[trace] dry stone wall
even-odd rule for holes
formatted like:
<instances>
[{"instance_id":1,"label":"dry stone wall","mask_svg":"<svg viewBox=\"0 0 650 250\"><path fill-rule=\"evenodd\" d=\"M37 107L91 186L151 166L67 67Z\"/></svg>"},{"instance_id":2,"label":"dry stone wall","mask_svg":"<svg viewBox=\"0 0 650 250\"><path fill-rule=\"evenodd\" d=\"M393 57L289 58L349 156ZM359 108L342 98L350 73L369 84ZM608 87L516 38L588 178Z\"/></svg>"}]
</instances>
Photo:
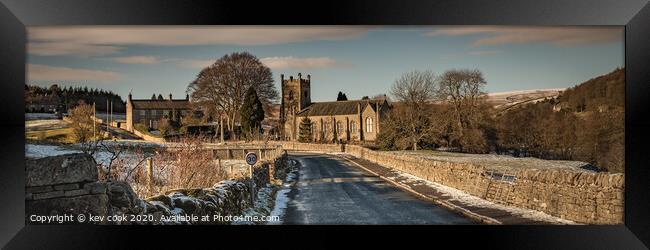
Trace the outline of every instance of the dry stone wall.
<instances>
[{"instance_id":1,"label":"dry stone wall","mask_svg":"<svg viewBox=\"0 0 650 250\"><path fill-rule=\"evenodd\" d=\"M171 190L163 194L145 199L140 199L127 182L99 182L96 163L91 156L84 154L71 154L34 159L28 159L26 163L26 224L38 224L29 221L30 215L67 215L89 214L99 216L132 215L152 215L153 220L140 221L136 223L125 221L102 222L96 224L189 224L182 221L169 221L161 223L159 219L163 216L186 215L191 214L197 216L207 215L236 216L251 206L251 195L255 195L256 190L265 186L273 180L270 176L281 177L289 169L287 163L287 154L283 153L274 159L260 162L254 167L253 178L257 189L250 188L250 178L222 181L209 188L200 188ZM204 224L228 224L229 222L209 221ZM76 220L67 223L78 223ZM202 222L197 222L193 224L202 224Z\"/></svg>"},{"instance_id":2,"label":"dry stone wall","mask_svg":"<svg viewBox=\"0 0 650 250\"><path fill-rule=\"evenodd\" d=\"M509 174L515 177L508 181L496 180L489 174L491 170L479 165L448 162L426 159L405 155L397 155L387 152L375 151L355 145L335 145L296 143L281 143L288 150L334 152L344 152L427 180L458 189L473 195L496 203L541 211L547 214L581 223L594 224L623 224L624 198L624 174L618 174L589 172L565 170L537 170L533 169L515 170Z\"/></svg>"},{"instance_id":3,"label":"dry stone wall","mask_svg":"<svg viewBox=\"0 0 650 250\"><path fill-rule=\"evenodd\" d=\"M84 154L70 154L68 155L26 160L25 170L25 180L26 186L25 193L26 221L31 214L42 215L85 214L107 215L109 205L108 186L104 183L98 183L97 169L92 158Z\"/></svg>"}]
</instances>

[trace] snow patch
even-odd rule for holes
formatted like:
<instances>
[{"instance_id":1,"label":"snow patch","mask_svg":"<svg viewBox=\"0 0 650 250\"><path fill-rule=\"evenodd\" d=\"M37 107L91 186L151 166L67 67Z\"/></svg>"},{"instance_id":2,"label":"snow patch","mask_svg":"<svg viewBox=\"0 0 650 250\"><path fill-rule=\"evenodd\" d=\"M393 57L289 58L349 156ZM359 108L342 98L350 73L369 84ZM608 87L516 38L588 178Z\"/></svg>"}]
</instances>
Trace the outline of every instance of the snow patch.
<instances>
[{"instance_id":1,"label":"snow patch","mask_svg":"<svg viewBox=\"0 0 650 250\"><path fill-rule=\"evenodd\" d=\"M280 218L283 218L284 214L286 210L289 199L288 194L290 190L290 188L286 187L284 187L276 193L276 196L275 205L272 211L271 212L270 216L276 216ZM278 220L279 221L270 221L266 224L271 225L277 225L282 224L282 219Z\"/></svg>"},{"instance_id":2,"label":"snow patch","mask_svg":"<svg viewBox=\"0 0 650 250\"><path fill-rule=\"evenodd\" d=\"M266 224L271 225L278 225L283 223L282 219L284 216L289 200L288 194L291 190L292 183L294 183L298 177L298 167L297 169L298 162L293 159L289 159L288 163L293 170L287 175L284 181L281 189L276 192L276 196L275 203L274 207L269 216L276 216L281 219L277 221L270 221Z\"/></svg>"},{"instance_id":3,"label":"snow patch","mask_svg":"<svg viewBox=\"0 0 650 250\"><path fill-rule=\"evenodd\" d=\"M561 160L547 160L531 157L516 157L508 155L486 154L473 154L441 151L435 150L419 150L417 151L392 151L387 153L398 155L407 155L430 160L463 163L475 164L483 166L489 169L500 170L504 171L518 169L562 169L585 172L594 172L583 168L589 165L589 163L579 161Z\"/></svg>"},{"instance_id":4,"label":"snow patch","mask_svg":"<svg viewBox=\"0 0 650 250\"><path fill-rule=\"evenodd\" d=\"M26 121L30 120L47 119L57 119L57 117L55 114L51 113L25 113L25 119Z\"/></svg>"},{"instance_id":5,"label":"snow patch","mask_svg":"<svg viewBox=\"0 0 650 250\"><path fill-rule=\"evenodd\" d=\"M39 119L35 120L29 120L25 121L25 127L26 131L40 130L55 129L65 128L69 125L67 123L61 120L55 119Z\"/></svg>"},{"instance_id":6,"label":"snow patch","mask_svg":"<svg viewBox=\"0 0 650 250\"><path fill-rule=\"evenodd\" d=\"M29 158L40 158L59 155L75 153L82 153L78 150L69 149L58 146L52 145L45 145L29 144L25 144L25 156Z\"/></svg>"}]
</instances>

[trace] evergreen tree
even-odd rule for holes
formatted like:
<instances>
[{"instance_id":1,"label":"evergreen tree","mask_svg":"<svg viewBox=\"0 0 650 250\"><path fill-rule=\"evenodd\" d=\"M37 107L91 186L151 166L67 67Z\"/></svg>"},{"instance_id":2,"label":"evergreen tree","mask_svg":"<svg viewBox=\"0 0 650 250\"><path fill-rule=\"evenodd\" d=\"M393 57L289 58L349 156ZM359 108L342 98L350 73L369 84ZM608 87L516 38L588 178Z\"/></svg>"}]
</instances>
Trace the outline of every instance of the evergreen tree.
<instances>
[{"instance_id":1,"label":"evergreen tree","mask_svg":"<svg viewBox=\"0 0 650 250\"><path fill-rule=\"evenodd\" d=\"M312 125L311 121L307 118L306 117L301 120L301 122L299 126L299 136L298 140L301 142L311 142L312 140Z\"/></svg>"},{"instance_id":2,"label":"evergreen tree","mask_svg":"<svg viewBox=\"0 0 650 250\"><path fill-rule=\"evenodd\" d=\"M254 88L250 87L247 91L245 97L244 102L240 110L241 121L241 125L242 133L246 134L251 132L255 128L259 128L264 117L264 113L263 106Z\"/></svg>"},{"instance_id":3,"label":"evergreen tree","mask_svg":"<svg viewBox=\"0 0 650 250\"><path fill-rule=\"evenodd\" d=\"M346 94L340 91L338 92L337 101L346 101L348 100Z\"/></svg>"}]
</instances>

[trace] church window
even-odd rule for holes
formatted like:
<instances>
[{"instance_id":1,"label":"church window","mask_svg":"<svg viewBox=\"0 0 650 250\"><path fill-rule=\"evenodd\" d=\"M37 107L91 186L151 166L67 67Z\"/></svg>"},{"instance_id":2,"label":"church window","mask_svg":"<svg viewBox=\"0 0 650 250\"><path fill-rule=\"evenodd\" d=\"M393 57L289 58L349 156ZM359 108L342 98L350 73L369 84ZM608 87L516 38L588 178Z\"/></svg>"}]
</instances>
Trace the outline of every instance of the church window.
<instances>
[{"instance_id":1,"label":"church window","mask_svg":"<svg viewBox=\"0 0 650 250\"><path fill-rule=\"evenodd\" d=\"M367 117L366 120L366 132L371 133L373 132L373 119L369 117Z\"/></svg>"},{"instance_id":2,"label":"church window","mask_svg":"<svg viewBox=\"0 0 650 250\"><path fill-rule=\"evenodd\" d=\"M343 125L341 121L337 121L337 133L340 137L341 134L343 134Z\"/></svg>"}]
</instances>

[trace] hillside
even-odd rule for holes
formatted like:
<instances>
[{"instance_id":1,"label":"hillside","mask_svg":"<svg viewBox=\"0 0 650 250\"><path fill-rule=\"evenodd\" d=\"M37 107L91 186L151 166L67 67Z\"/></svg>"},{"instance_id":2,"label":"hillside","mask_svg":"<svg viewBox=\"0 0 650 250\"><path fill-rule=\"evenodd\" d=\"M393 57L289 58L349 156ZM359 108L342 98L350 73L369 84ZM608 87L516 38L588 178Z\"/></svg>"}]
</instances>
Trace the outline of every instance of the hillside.
<instances>
[{"instance_id":1,"label":"hillside","mask_svg":"<svg viewBox=\"0 0 650 250\"><path fill-rule=\"evenodd\" d=\"M504 110L497 119L498 145L501 152L510 152L518 155L531 156L548 159L576 160L588 162L601 169L613 172L624 172L624 118L625 82L624 69L617 69L609 73L590 79L560 93L557 97L544 99L534 102L528 102L513 109Z\"/></svg>"},{"instance_id":2,"label":"hillside","mask_svg":"<svg viewBox=\"0 0 650 250\"><path fill-rule=\"evenodd\" d=\"M592 111L603 111L603 109L623 109L625 102L625 73L624 68L619 68L610 73L593 78L574 87L568 89L557 98L558 103L561 107L575 112Z\"/></svg>"},{"instance_id":3,"label":"hillside","mask_svg":"<svg viewBox=\"0 0 650 250\"><path fill-rule=\"evenodd\" d=\"M506 110L523 104L534 103L540 101L557 97L561 93L567 89L563 88L558 88L556 89L546 89L524 90L490 93L487 94L487 103L494 107L496 109L500 111Z\"/></svg>"}]
</instances>

